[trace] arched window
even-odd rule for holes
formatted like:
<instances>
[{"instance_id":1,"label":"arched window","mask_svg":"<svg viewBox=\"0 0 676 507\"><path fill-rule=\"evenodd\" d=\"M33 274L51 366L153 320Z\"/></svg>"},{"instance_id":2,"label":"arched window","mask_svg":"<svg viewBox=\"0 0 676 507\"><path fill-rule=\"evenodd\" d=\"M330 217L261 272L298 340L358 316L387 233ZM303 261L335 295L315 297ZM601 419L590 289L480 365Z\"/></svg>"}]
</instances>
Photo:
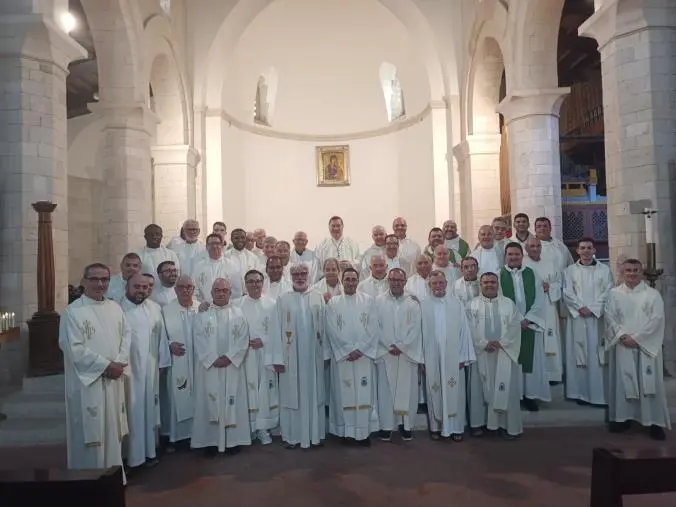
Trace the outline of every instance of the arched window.
<instances>
[{"instance_id":1,"label":"arched window","mask_svg":"<svg viewBox=\"0 0 676 507\"><path fill-rule=\"evenodd\" d=\"M389 121L392 122L405 117L406 113L403 91L400 83L396 66L385 61L380 67L380 80L383 91L384 99Z\"/></svg>"},{"instance_id":2,"label":"arched window","mask_svg":"<svg viewBox=\"0 0 676 507\"><path fill-rule=\"evenodd\" d=\"M160 5L163 10L168 14L171 14L171 0L159 0Z\"/></svg>"},{"instance_id":3,"label":"arched window","mask_svg":"<svg viewBox=\"0 0 676 507\"><path fill-rule=\"evenodd\" d=\"M257 83L253 111L253 117L254 123L267 126L271 126L273 115L278 83L278 76L275 67L271 67L260 75Z\"/></svg>"}]
</instances>

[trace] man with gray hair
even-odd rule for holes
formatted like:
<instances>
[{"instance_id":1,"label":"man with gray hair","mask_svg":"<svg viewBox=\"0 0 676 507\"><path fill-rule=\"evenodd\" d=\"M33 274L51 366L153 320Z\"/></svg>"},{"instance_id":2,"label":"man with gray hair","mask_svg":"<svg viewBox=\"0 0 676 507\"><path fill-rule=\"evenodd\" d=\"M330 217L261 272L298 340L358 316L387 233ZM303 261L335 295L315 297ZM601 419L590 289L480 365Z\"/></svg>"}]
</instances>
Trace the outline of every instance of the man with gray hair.
<instances>
[{"instance_id":1,"label":"man with gray hair","mask_svg":"<svg viewBox=\"0 0 676 507\"><path fill-rule=\"evenodd\" d=\"M376 255L385 255L385 247L387 234L385 229L382 225L377 225L372 228L372 237L374 244L365 251L361 258L359 269L360 279L364 280L369 276L370 272L371 258Z\"/></svg>"},{"instance_id":2,"label":"man with gray hair","mask_svg":"<svg viewBox=\"0 0 676 507\"><path fill-rule=\"evenodd\" d=\"M199 240L200 230L200 226L198 221L193 219L188 219L183 224L181 228L181 237L172 239L167 248L174 251L178 257L181 273L191 276L196 263L205 255L205 245Z\"/></svg>"},{"instance_id":3,"label":"man with gray hair","mask_svg":"<svg viewBox=\"0 0 676 507\"><path fill-rule=\"evenodd\" d=\"M308 239L307 234L302 231L298 231L294 234L293 241L293 248L290 253L290 261L292 265L295 264L303 263L308 266L310 275L309 282L311 285L315 283L319 280L320 267L314 251L307 249Z\"/></svg>"}]
</instances>

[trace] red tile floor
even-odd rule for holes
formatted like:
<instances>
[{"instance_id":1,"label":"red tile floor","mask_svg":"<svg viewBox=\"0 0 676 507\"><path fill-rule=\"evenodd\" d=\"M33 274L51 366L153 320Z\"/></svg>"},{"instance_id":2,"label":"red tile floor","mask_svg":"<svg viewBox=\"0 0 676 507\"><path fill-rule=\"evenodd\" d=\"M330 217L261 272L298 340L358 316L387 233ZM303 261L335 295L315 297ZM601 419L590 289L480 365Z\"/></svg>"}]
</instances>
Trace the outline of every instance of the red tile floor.
<instances>
[{"instance_id":1,"label":"red tile floor","mask_svg":"<svg viewBox=\"0 0 676 507\"><path fill-rule=\"evenodd\" d=\"M132 507L193 507L228 506L359 507L459 507L588 506L592 448L596 447L644 449L673 447L674 444L652 442L644 434L610 435L602 428L551 428L531 429L517 442L506 442L494 437L468 440L462 443L433 442L422 432L411 442L403 443L395 436L393 443L374 442L370 449L343 446L332 440L319 450L285 450L277 443L245 449L238 455L209 459L196 452L185 451L163 456L157 467L141 471L131 478L127 492L127 506ZM64 449L59 447L0 448L0 468L43 467L64 466ZM625 497L625 507L672 507L676 505L676 494Z\"/></svg>"}]
</instances>

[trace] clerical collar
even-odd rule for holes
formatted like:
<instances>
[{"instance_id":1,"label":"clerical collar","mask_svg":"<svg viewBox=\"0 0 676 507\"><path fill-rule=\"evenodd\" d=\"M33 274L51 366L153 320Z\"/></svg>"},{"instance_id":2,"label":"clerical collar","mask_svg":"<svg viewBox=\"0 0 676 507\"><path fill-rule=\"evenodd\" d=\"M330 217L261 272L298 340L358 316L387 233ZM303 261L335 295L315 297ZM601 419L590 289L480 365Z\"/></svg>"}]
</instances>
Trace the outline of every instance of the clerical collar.
<instances>
[{"instance_id":1,"label":"clerical collar","mask_svg":"<svg viewBox=\"0 0 676 507\"><path fill-rule=\"evenodd\" d=\"M146 244L145 249L155 251L155 250L159 250L160 249L162 245L159 246L154 248L147 245Z\"/></svg>"},{"instance_id":2,"label":"clerical collar","mask_svg":"<svg viewBox=\"0 0 676 507\"><path fill-rule=\"evenodd\" d=\"M400 294L402 295L397 296L393 294L392 293L392 292L388 290L388 294L393 298L398 299L404 296L405 293Z\"/></svg>"},{"instance_id":3,"label":"clerical collar","mask_svg":"<svg viewBox=\"0 0 676 507\"><path fill-rule=\"evenodd\" d=\"M193 305L194 305L194 301L191 300L191 301L188 306L184 306L184 305L180 303L181 302L177 300L179 304L179 306L183 309L188 310L192 309Z\"/></svg>"},{"instance_id":4,"label":"clerical collar","mask_svg":"<svg viewBox=\"0 0 676 507\"><path fill-rule=\"evenodd\" d=\"M578 260L578 264L582 266L594 266L598 263L597 262L595 258L592 258L591 262L588 264L584 264L581 259Z\"/></svg>"},{"instance_id":5,"label":"clerical collar","mask_svg":"<svg viewBox=\"0 0 676 507\"><path fill-rule=\"evenodd\" d=\"M517 272L522 270L523 266L513 267L505 266L505 267L508 271L513 272L511 273Z\"/></svg>"},{"instance_id":6,"label":"clerical collar","mask_svg":"<svg viewBox=\"0 0 676 507\"><path fill-rule=\"evenodd\" d=\"M484 301L491 303L497 300L498 299L498 295L497 295L494 297L488 297L481 293L479 297Z\"/></svg>"},{"instance_id":7,"label":"clerical collar","mask_svg":"<svg viewBox=\"0 0 676 507\"><path fill-rule=\"evenodd\" d=\"M298 250L294 250L295 252L298 256L302 256L305 251L306 250L304 250L300 252Z\"/></svg>"},{"instance_id":8,"label":"clerical collar","mask_svg":"<svg viewBox=\"0 0 676 507\"><path fill-rule=\"evenodd\" d=\"M80 297L84 298L84 300L92 303L93 304L102 304L107 300L105 296L100 300L97 300L90 297L84 294Z\"/></svg>"},{"instance_id":9,"label":"clerical collar","mask_svg":"<svg viewBox=\"0 0 676 507\"><path fill-rule=\"evenodd\" d=\"M228 304L222 305L216 305L215 303L211 305L211 308L213 308L217 310L220 310L228 308L230 306L230 302L226 303Z\"/></svg>"},{"instance_id":10,"label":"clerical collar","mask_svg":"<svg viewBox=\"0 0 676 507\"><path fill-rule=\"evenodd\" d=\"M478 277L476 277L473 279L469 280L463 277L463 281L468 282L476 282L478 279Z\"/></svg>"},{"instance_id":11,"label":"clerical collar","mask_svg":"<svg viewBox=\"0 0 676 507\"><path fill-rule=\"evenodd\" d=\"M525 242L530 236L531 235L529 231L526 231L524 238L525 239L521 239L519 236L519 234L517 231L515 234L516 239L522 242Z\"/></svg>"}]
</instances>

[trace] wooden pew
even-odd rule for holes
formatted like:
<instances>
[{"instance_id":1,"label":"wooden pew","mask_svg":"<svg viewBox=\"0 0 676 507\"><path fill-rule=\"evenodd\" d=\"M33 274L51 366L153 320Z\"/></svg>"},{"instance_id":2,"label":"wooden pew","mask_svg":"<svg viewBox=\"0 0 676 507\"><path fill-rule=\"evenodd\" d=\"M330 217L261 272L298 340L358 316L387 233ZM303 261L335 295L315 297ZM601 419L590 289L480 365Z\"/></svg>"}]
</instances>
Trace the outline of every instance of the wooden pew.
<instances>
[{"instance_id":1,"label":"wooden pew","mask_svg":"<svg viewBox=\"0 0 676 507\"><path fill-rule=\"evenodd\" d=\"M61 505L71 507L125 507L125 493L122 481L122 467L113 467L105 470L74 470L54 469L12 470L0 471L0 504L4 507L43 507L47 505ZM31 452L39 452L32 448Z\"/></svg>"},{"instance_id":2,"label":"wooden pew","mask_svg":"<svg viewBox=\"0 0 676 507\"><path fill-rule=\"evenodd\" d=\"M676 449L659 449L625 450L594 448L593 453L590 507L623 507L622 496L672 492L676 492Z\"/></svg>"}]
</instances>

